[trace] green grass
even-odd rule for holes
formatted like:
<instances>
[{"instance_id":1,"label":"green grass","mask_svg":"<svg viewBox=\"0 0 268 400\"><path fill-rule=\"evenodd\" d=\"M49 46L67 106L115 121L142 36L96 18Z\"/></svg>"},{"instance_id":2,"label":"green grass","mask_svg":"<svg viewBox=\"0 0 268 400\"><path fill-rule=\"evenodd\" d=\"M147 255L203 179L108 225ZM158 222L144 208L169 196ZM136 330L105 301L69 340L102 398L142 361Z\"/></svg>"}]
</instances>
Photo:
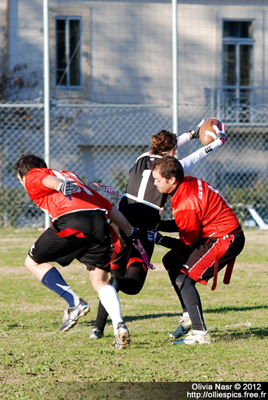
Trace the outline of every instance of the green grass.
<instances>
[{"instance_id":1,"label":"green grass","mask_svg":"<svg viewBox=\"0 0 268 400\"><path fill-rule=\"evenodd\" d=\"M90 284L88 273L83 265L75 264L60 270L66 280L78 294L90 303L91 311L86 317L82 318L74 328L65 334L59 332L66 303L34 279L23 265L28 250L40 233L36 229L16 230L6 229L0 231L1 250L0 271L0 298L1 312L0 341L0 399L92 399L125 399L128 389L132 393L130 398L149 399L157 398L152 386L124 386L119 382L156 382L164 388L167 382L202 382L267 381L268 345L267 309L268 261L267 249L268 233L255 230L246 230L246 245L242 254L238 257L230 285L226 286L222 283L223 273L219 274L217 290L213 293L208 286L198 285L203 305L206 323L214 341L211 346L172 346L168 334L178 326L177 318L181 312L177 298L166 273L158 263L167 250L158 246L152 260L157 266L156 271L149 271L143 290L137 296L128 296L120 293L123 315L131 334L132 343L131 350L117 351L112 348L113 334L111 322L107 325L104 338L98 341L89 341L89 334L97 312L98 299ZM115 387L111 382L118 383Z\"/></svg>"}]
</instances>

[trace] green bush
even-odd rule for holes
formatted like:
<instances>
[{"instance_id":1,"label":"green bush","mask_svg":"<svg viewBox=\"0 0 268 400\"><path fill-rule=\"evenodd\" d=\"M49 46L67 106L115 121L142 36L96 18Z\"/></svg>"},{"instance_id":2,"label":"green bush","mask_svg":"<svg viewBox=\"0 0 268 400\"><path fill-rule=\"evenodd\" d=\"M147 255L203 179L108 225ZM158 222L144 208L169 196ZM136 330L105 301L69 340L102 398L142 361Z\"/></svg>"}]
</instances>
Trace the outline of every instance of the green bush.
<instances>
[{"instance_id":1,"label":"green bush","mask_svg":"<svg viewBox=\"0 0 268 400\"><path fill-rule=\"evenodd\" d=\"M33 203L32 203L24 189L7 189L6 187L1 190L0 203L0 226L5 227L9 226L16 227L18 224L18 219L26 215L28 217L37 217L40 212Z\"/></svg>"}]
</instances>

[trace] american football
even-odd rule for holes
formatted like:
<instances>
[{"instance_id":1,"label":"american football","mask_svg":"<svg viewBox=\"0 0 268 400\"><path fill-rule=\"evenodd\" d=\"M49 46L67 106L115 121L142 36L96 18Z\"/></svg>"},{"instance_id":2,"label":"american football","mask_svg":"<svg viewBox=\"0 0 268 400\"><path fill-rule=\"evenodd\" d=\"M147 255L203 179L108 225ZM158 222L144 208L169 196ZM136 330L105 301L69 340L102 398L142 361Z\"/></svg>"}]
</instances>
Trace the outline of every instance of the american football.
<instances>
[{"instance_id":1,"label":"american football","mask_svg":"<svg viewBox=\"0 0 268 400\"><path fill-rule=\"evenodd\" d=\"M216 118L210 118L206 120L205 120L203 124L201 126L199 132L199 138L201 142L203 145L207 145L211 143L216 139L217 139L217 133L213 127L215 125L217 125L219 128L220 130L221 121L220 121Z\"/></svg>"}]
</instances>

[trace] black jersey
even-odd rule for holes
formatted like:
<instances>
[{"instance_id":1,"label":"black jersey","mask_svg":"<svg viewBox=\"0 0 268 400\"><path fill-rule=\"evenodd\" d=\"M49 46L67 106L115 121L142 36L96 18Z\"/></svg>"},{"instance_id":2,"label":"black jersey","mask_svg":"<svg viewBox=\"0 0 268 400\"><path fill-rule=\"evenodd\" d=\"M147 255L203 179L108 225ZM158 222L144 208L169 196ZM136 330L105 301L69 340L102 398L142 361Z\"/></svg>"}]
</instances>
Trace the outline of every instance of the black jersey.
<instances>
[{"instance_id":1,"label":"black jersey","mask_svg":"<svg viewBox=\"0 0 268 400\"><path fill-rule=\"evenodd\" d=\"M119 204L119 209L126 217L132 225L143 229L154 228L156 227L160 220L160 215L167 198L167 195L159 192L154 184L154 180L152 175L151 168L152 162L157 158L162 158L162 155L154 155L149 152L146 152L139 157L129 172L129 179L125 193ZM219 147L223 146L223 143L220 138L210 144L199 149L181 160L179 160L185 172L186 172L197 163L211 154ZM188 133L185 133L178 137L178 148L189 141L190 137Z\"/></svg>"},{"instance_id":2,"label":"black jersey","mask_svg":"<svg viewBox=\"0 0 268 400\"><path fill-rule=\"evenodd\" d=\"M154 179L152 175L151 166L155 158L162 158L158 155L153 155L147 151L139 157L129 172L129 178L125 194L124 195L119 204L119 209L126 217L132 225L145 229L150 228L155 228L160 219L160 215L166 200L167 196L160 193L154 184Z\"/></svg>"}]
</instances>

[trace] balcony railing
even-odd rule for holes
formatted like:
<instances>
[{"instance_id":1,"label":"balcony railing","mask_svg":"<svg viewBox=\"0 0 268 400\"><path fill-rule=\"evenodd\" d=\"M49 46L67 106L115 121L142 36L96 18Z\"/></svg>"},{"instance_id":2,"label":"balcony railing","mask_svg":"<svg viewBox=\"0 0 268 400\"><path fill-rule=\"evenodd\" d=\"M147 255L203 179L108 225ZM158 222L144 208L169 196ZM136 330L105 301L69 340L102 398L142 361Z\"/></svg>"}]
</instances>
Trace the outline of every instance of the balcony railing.
<instances>
[{"instance_id":1,"label":"balcony railing","mask_svg":"<svg viewBox=\"0 0 268 400\"><path fill-rule=\"evenodd\" d=\"M210 88L205 88L205 115L213 116L223 120L230 125L237 126L268 126L268 87L232 86L218 86Z\"/></svg>"}]
</instances>

